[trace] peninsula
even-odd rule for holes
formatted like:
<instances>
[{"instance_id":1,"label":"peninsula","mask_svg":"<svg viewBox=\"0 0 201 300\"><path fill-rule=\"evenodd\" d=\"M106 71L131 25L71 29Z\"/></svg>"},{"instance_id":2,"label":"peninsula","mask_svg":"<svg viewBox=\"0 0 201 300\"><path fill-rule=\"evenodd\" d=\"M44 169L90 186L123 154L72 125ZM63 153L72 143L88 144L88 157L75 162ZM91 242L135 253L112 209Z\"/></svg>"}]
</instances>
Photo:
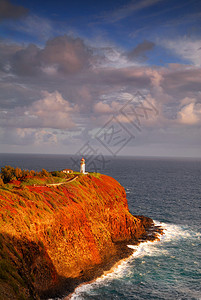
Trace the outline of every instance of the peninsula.
<instances>
[{"instance_id":1,"label":"peninsula","mask_svg":"<svg viewBox=\"0 0 201 300\"><path fill-rule=\"evenodd\" d=\"M62 172L50 173L44 170L39 173L32 171L23 174L19 170L13 169L13 174L21 174L8 182L4 173L0 179L0 299L46 299L71 293L77 285L100 276L104 271L110 269L114 263L132 254L132 249L128 248L126 244L135 244L142 240L148 239L153 240L157 238L161 228L154 227L153 221L149 218L141 216L134 216L129 213L125 190L116 180L108 176L95 173L83 174L66 174ZM63 184L55 184L57 182Z\"/></svg>"}]
</instances>

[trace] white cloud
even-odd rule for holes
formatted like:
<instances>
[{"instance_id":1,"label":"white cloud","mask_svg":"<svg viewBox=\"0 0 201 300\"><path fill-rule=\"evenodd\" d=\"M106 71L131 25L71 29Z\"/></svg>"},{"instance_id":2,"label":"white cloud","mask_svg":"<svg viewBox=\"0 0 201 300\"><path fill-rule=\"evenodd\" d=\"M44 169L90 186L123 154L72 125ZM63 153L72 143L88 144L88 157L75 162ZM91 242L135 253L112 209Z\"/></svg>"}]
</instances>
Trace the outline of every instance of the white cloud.
<instances>
[{"instance_id":1,"label":"white cloud","mask_svg":"<svg viewBox=\"0 0 201 300\"><path fill-rule=\"evenodd\" d=\"M123 125L132 127L131 123L134 119L129 120L126 116L120 113L121 107L138 91L148 99L151 104L159 111L158 116L154 111L150 112L148 118L141 118L142 132L138 138L137 142L141 141L144 145L149 145L150 139L154 136L160 139L161 143L165 143L165 129L171 127L171 137L174 143L181 131L185 137L185 129L189 129L188 140L192 137L191 133L195 126L199 127L200 111L200 100L201 68L197 67L172 64L165 67L154 67L130 64L126 56L121 55L123 51L110 46L101 53L102 49L95 54L82 40L63 36L48 41L42 49L35 45L20 47L16 45L1 45L0 50L3 56L0 65L2 69L0 85L1 89L0 102L0 125L6 133L1 138L1 143L28 145L55 145L67 144L72 149L88 140L93 132L99 127L104 126L114 114ZM11 69L5 70L4 61L10 65ZM52 133L55 128L56 133Z\"/></svg>"},{"instance_id":2,"label":"white cloud","mask_svg":"<svg viewBox=\"0 0 201 300\"><path fill-rule=\"evenodd\" d=\"M122 108L122 104L121 103L116 101L112 101L111 104L104 103L100 101L100 102L95 103L94 108L94 112L98 114L112 114L116 113Z\"/></svg>"},{"instance_id":3,"label":"white cloud","mask_svg":"<svg viewBox=\"0 0 201 300\"><path fill-rule=\"evenodd\" d=\"M1 144L16 145L20 146L35 145L43 144L44 145L52 145L57 144L58 140L58 139L55 133L54 133L50 130L46 129L42 129L24 128L8 128L1 129L0 134Z\"/></svg>"},{"instance_id":4,"label":"white cloud","mask_svg":"<svg viewBox=\"0 0 201 300\"><path fill-rule=\"evenodd\" d=\"M178 116L178 121L183 124L190 125L194 125L200 123L201 123L201 103L196 103L196 100L194 99L185 98L181 103L183 105L181 109L178 113L177 118Z\"/></svg>"},{"instance_id":5,"label":"white cloud","mask_svg":"<svg viewBox=\"0 0 201 300\"><path fill-rule=\"evenodd\" d=\"M186 60L196 66L201 66L201 40L191 40L190 38L184 37L185 38L180 38L173 40L160 40L160 45L161 45L177 54L180 57Z\"/></svg>"},{"instance_id":6,"label":"white cloud","mask_svg":"<svg viewBox=\"0 0 201 300\"><path fill-rule=\"evenodd\" d=\"M43 93L43 98L34 102L30 106L22 107L18 107L5 111L1 111L1 118L0 125L5 126L11 127L28 128L45 128L66 129L70 129L76 126L72 119L72 114L78 110L78 106L72 106L68 101L64 99L60 93L56 91L52 93L48 93L47 91Z\"/></svg>"},{"instance_id":7,"label":"white cloud","mask_svg":"<svg viewBox=\"0 0 201 300\"><path fill-rule=\"evenodd\" d=\"M40 100L36 101L29 107L27 109L25 113L29 118L34 118L38 123L40 127L65 129L74 127L75 123L73 122L71 117L71 113L77 109L77 107L72 107L70 103L66 100L64 99L60 93L56 91L52 93L48 93L47 91L43 92L44 96L45 97Z\"/></svg>"},{"instance_id":8,"label":"white cloud","mask_svg":"<svg viewBox=\"0 0 201 300\"><path fill-rule=\"evenodd\" d=\"M129 3L119 8L118 8L112 12L107 13L105 16L103 16L104 21L111 23L117 22L128 17L137 11L139 11L147 8L156 4L163 0L142 0L138 1L132 1Z\"/></svg>"},{"instance_id":9,"label":"white cloud","mask_svg":"<svg viewBox=\"0 0 201 300\"><path fill-rule=\"evenodd\" d=\"M57 138L56 134L55 134L48 130L40 129L42 130L37 130L35 133L35 143L38 144L44 144L42 143L49 144L56 144L58 142L58 138Z\"/></svg>"}]
</instances>

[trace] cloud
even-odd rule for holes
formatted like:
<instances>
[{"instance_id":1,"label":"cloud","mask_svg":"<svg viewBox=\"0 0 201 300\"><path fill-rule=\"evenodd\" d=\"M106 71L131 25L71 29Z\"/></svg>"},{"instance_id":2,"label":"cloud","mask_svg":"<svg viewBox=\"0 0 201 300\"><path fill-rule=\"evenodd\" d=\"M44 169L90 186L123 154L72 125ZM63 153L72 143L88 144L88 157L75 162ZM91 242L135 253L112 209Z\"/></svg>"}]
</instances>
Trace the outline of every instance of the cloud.
<instances>
[{"instance_id":1,"label":"cloud","mask_svg":"<svg viewBox=\"0 0 201 300\"><path fill-rule=\"evenodd\" d=\"M162 75L161 86L166 94L171 95L175 98L183 98L187 96L191 97L195 94L200 93L201 89L200 90L201 82L201 68L193 66L182 65L176 64L172 64L174 65L170 65L168 69L164 70Z\"/></svg>"},{"instance_id":2,"label":"cloud","mask_svg":"<svg viewBox=\"0 0 201 300\"><path fill-rule=\"evenodd\" d=\"M5 73L3 74L0 73L0 78L2 81L2 77L5 76L10 75L11 67L11 60L13 56L14 56L16 52L22 50L23 48L22 46L17 44L11 43L7 43L4 41L0 40L0 72Z\"/></svg>"},{"instance_id":3,"label":"cloud","mask_svg":"<svg viewBox=\"0 0 201 300\"><path fill-rule=\"evenodd\" d=\"M94 49L88 46L82 39L65 36L60 36L50 40L42 47L32 44L24 46L0 42L0 51L2 57L0 64L0 125L5 133L0 138L2 143L12 144L22 143L22 145L59 145L64 153L66 144L73 149L78 149L87 140L102 126L108 122L115 113L121 123L129 129L133 130L133 126L126 116L119 112L128 99L138 91L158 110L158 116L153 112L149 114L149 118L141 118L142 133L137 132L136 143L147 146L153 138L155 144L158 138L161 145L165 143L167 128L170 128L168 134L170 141L176 141L180 132L185 138L185 130L189 130L187 140L192 139L192 132L196 125L199 129L200 109L199 105L200 101L201 71L200 67L177 64L172 64L161 67L157 66L152 67L133 62L125 55L125 51L114 47ZM151 42L145 41L129 52L133 59L142 57L150 50L155 46Z\"/></svg>"},{"instance_id":4,"label":"cloud","mask_svg":"<svg viewBox=\"0 0 201 300\"><path fill-rule=\"evenodd\" d=\"M25 7L13 4L8 0L1 0L0 3L0 21L7 19L17 19L22 17L26 15L28 11Z\"/></svg>"},{"instance_id":5,"label":"cloud","mask_svg":"<svg viewBox=\"0 0 201 300\"><path fill-rule=\"evenodd\" d=\"M23 76L31 76L40 74L41 70L40 68L41 64L39 57L40 50L36 45L32 44L30 44L24 49L22 49L16 52L10 59L11 71L15 74Z\"/></svg>"},{"instance_id":6,"label":"cloud","mask_svg":"<svg viewBox=\"0 0 201 300\"><path fill-rule=\"evenodd\" d=\"M133 88L137 88L148 87L150 86L150 78L146 73L144 68L142 67L138 67L112 68L108 68L98 69L93 72L95 81L98 77L100 83L103 84L107 85L111 85L110 87L111 89L118 86L118 89L126 85L130 86L130 84ZM93 77L92 80L93 82Z\"/></svg>"},{"instance_id":7,"label":"cloud","mask_svg":"<svg viewBox=\"0 0 201 300\"><path fill-rule=\"evenodd\" d=\"M95 104L94 107L94 112L100 114L106 114L110 113L110 115L112 111L110 106L106 103L100 102L99 102Z\"/></svg>"},{"instance_id":8,"label":"cloud","mask_svg":"<svg viewBox=\"0 0 201 300\"><path fill-rule=\"evenodd\" d=\"M14 128L6 127L8 128L4 128L0 135L1 142L2 146L3 144L14 145L19 145L24 146L29 145L34 143L35 138L34 136L35 130L31 129Z\"/></svg>"},{"instance_id":9,"label":"cloud","mask_svg":"<svg viewBox=\"0 0 201 300\"><path fill-rule=\"evenodd\" d=\"M143 68L130 65L126 57L122 60L120 65L118 65L120 56L107 57L108 62L99 54L95 53L80 39L65 36L61 36L48 41L44 47L40 48L32 43L24 48L13 45L5 44L1 47L3 55L1 68L2 74L0 74L1 79L0 84L1 85L0 104L2 108L25 106L30 104L37 100L42 89L53 93L56 89L65 99L69 99L71 103L78 103L83 112L90 111L93 104L104 94L110 94L119 90L126 85L132 85L133 88L149 87L150 83L150 79Z\"/></svg>"},{"instance_id":10,"label":"cloud","mask_svg":"<svg viewBox=\"0 0 201 300\"><path fill-rule=\"evenodd\" d=\"M43 17L40 17L36 15L30 14L24 18L18 21L18 22L7 24L8 28L10 28L15 31L28 35L32 37L37 38L41 41L46 41L48 37L49 38L54 36L54 35L57 31L57 27L52 24L51 20Z\"/></svg>"},{"instance_id":11,"label":"cloud","mask_svg":"<svg viewBox=\"0 0 201 300\"><path fill-rule=\"evenodd\" d=\"M180 57L186 60L186 62L190 63L196 66L201 66L201 40L193 40L187 37L182 37L184 38L180 38L173 40L168 39L164 40L160 40L160 45L161 45L170 50L174 53L178 55Z\"/></svg>"},{"instance_id":12,"label":"cloud","mask_svg":"<svg viewBox=\"0 0 201 300\"><path fill-rule=\"evenodd\" d=\"M155 45L154 43L146 40L143 41L143 42L137 45L134 49L127 53L127 56L129 60L136 60L143 61L147 59L147 58L145 54L148 51L154 50L153 49Z\"/></svg>"},{"instance_id":13,"label":"cloud","mask_svg":"<svg viewBox=\"0 0 201 300\"><path fill-rule=\"evenodd\" d=\"M22 107L17 107L13 109L1 111L0 125L4 127L33 128L44 128L67 129L75 128L75 124L72 119L71 114L77 110L77 107L72 107L70 103L62 97L62 96L59 92L55 91L54 93L43 92L43 99L33 102L30 106Z\"/></svg>"},{"instance_id":14,"label":"cloud","mask_svg":"<svg viewBox=\"0 0 201 300\"><path fill-rule=\"evenodd\" d=\"M93 109L94 113L97 114L101 115L106 114L106 115L108 114L112 115L113 114L119 113L119 112L122 107L122 103L118 101L113 101L110 103L105 103L100 101L96 103L95 102Z\"/></svg>"},{"instance_id":15,"label":"cloud","mask_svg":"<svg viewBox=\"0 0 201 300\"><path fill-rule=\"evenodd\" d=\"M194 125L200 123L201 123L201 101L200 103L196 103L196 99L192 99L186 98L181 101L181 106L183 103L183 105L180 111L179 111L177 115L179 123L187 125Z\"/></svg>"},{"instance_id":16,"label":"cloud","mask_svg":"<svg viewBox=\"0 0 201 300\"><path fill-rule=\"evenodd\" d=\"M48 41L44 49L40 53L40 58L44 65L56 65L58 68L58 70L64 73L74 73L82 70L90 66L90 58L92 54L90 50L84 43L80 38L72 38L68 36L60 36Z\"/></svg>"},{"instance_id":17,"label":"cloud","mask_svg":"<svg viewBox=\"0 0 201 300\"><path fill-rule=\"evenodd\" d=\"M40 98L41 91L36 89L33 93L33 90L29 86L25 84L21 84L16 82L16 78L5 78L1 81L0 79L0 91L1 89L0 98L0 108L7 109L11 109L15 107L28 105L29 103L34 101L34 98L38 99L39 96Z\"/></svg>"},{"instance_id":18,"label":"cloud","mask_svg":"<svg viewBox=\"0 0 201 300\"><path fill-rule=\"evenodd\" d=\"M40 125L40 127L51 128L67 129L71 128L75 126L75 124L72 120L70 113L76 110L76 108L72 108L70 104L67 100L63 99L62 95L58 92L57 91L53 93L44 92L44 98L33 103L29 109L24 113L28 116L32 118L36 118Z\"/></svg>"},{"instance_id":19,"label":"cloud","mask_svg":"<svg viewBox=\"0 0 201 300\"><path fill-rule=\"evenodd\" d=\"M126 5L123 6L117 9L112 12L107 13L105 16L103 16L104 21L110 23L114 23L119 21L128 17L134 13L141 10L145 9L158 3L159 2L163 1L161 0L145 0L139 1L139 0L137 1L132 1Z\"/></svg>"},{"instance_id":20,"label":"cloud","mask_svg":"<svg viewBox=\"0 0 201 300\"><path fill-rule=\"evenodd\" d=\"M11 128L7 127L9 128L4 128L4 131L1 131L0 134L1 144L24 146L41 144L48 145L56 144L58 141L56 134L49 130L40 129L24 128Z\"/></svg>"},{"instance_id":21,"label":"cloud","mask_svg":"<svg viewBox=\"0 0 201 300\"><path fill-rule=\"evenodd\" d=\"M66 74L73 74L81 71L90 67L90 60L92 56L92 53L88 47L84 43L80 38L74 38L64 35L48 40L44 48L42 49L33 44L28 45L27 47L16 52L10 59L11 71L16 74L23 76L28 76L41 75L44 73L47 75L53 75L57 73Z\"/></svg>"}]
</instances>

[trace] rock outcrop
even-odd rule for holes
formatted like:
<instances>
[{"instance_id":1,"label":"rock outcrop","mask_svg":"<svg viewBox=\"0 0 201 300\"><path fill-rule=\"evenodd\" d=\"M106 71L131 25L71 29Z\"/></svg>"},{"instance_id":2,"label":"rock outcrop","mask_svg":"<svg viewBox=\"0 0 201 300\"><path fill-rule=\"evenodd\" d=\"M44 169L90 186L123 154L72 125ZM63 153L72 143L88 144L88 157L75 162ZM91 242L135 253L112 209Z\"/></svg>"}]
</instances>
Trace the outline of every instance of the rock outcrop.
<instances>
[{"instance_id":1,"label":"rock outcrop","mask_svg":"<svg viewBox=\"0 0 201 300\"><path fill-rule=\"evenodd\" d=\"M58 186L32 186L8 185L0 190L0 299L41 299L57 295L59 291L71 292L76 285L85 280L89 280L95 276L99 275L105 267L122 257L128 256L130 250L126 246L127 241L133 242L146 237L146 228L152 225L152 220L144 217L135 217L129 213L125 190L115 179L104 175L91 174L79 176L75 181Z\"/></svg>"}]
</instances>

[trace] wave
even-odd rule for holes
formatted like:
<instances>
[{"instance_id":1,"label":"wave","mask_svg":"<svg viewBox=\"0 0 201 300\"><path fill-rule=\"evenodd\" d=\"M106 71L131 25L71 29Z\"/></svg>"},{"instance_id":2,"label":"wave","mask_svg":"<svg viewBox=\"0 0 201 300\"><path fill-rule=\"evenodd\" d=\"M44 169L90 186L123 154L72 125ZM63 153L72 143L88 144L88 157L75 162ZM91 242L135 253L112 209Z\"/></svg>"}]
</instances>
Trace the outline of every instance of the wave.
<instances>
[{"instance_id":1,"label":"wave","mask_svg":"<svg viewBox=\"0 0 201 300\"><path fill-rule=\"evenodd\" d=\"M143 242L136 246L132 245L127 246L135 250L133 254L128 258L120 262L117 266L113 268L108 272L102 275L101 277L90 283L84 284L76 288L70 299L73 300L78 300L87 299L83 296L91 293L92 291L104 285L108 285L112 280L116 279L120 279L125 277L129 277L129 275L133 270L133 264L136 259L146 257L166 256L170 255L169 253L169 249L166 249L166 244L172 243L176 243L180 240L191 239L200 239L201 233L192 231L188 226L184 226L180 225L163 223L163 222L154 221L155 225L163 227L164 233L159 240L151 241L147 241ZM144 262L142 259L141 261L142 265ZM63 298L64 300L68 298Z\"/></svg>"}]
</instances>

